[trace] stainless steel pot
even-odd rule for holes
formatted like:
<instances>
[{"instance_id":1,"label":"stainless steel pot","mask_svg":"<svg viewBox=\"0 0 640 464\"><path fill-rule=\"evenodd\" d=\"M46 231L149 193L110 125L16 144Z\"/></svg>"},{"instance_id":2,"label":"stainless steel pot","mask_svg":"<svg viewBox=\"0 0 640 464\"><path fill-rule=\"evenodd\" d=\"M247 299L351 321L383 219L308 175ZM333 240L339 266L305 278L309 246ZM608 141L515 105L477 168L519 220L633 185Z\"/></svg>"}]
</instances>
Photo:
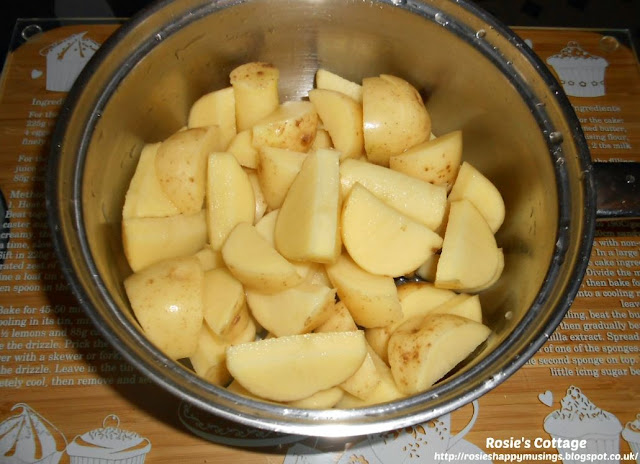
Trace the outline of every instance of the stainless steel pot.
<instances>
[{"instance_id":1,"label":"stainless steel pot","mask_svg":"<svg viewBox=\"0 0 640 464\"><path fill-rule=\"evenodd\" d=\"M440 0L164 0L153 5L115 33L96 54L75 85L61 111L48 170L47 199L54 241L64 272L78 300L99 329L124 357L159 385L198 407L244 424L284 432L322 436L348 436L387 430L438 417L484 394L507 378L536 352L560 322L576 294L587 265L594 234L596 203L594 168L578 121L562 89L539 59L510 30L468 2ZM353 80L381 73L398 74L415 84L425 96L437 135L460 127L464 134L464 156L497 184L506 202L507 218L497 237L505 253L505 272L499 283L482 297L486 321L495 334L468 364L427 392L404 400L357 410L299 410L253 401L212 386L164 355L144 338L130 311L121 281L131 272L124 259L120 237L121 206L143 143L161 140L185 124L188 108L202 93L228 85L228 74L236 65L253 60L269 61L281 69L281 94L284 99L302 98L312 86L315 69L322 66Z\"/></svg>"}]
</instances>

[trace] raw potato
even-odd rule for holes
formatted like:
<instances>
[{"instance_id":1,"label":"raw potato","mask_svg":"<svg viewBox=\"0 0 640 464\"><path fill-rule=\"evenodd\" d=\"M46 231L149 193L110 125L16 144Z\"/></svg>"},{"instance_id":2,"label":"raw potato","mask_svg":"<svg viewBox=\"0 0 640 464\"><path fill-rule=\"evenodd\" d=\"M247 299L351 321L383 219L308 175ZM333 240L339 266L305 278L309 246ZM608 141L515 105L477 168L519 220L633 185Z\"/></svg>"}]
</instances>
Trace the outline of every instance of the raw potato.
<instances>
[{"instance_id":1,"label":"raw potato","mask_svg":"<svg viewBox=\"0 0 640 464\"><path fill-rule=\"evenodd\" d=\"M491 332L488 327L468 319L462 317L446 314L436 314L425 317L415 317L402 324L393 334L389 342L389 362L393 376L399 389L406 394L416 394L426 390L450 371L476 349L481 343L485 341Z\"/></svg>"},{"instance_id":2,"label":"raw potato","mask_svg":"<svg viewBox=\"0 0 640 464\"><path fill-rule=\"evenodd\" d=\"M245 304L245 296L244 289L241 283L231 275L227 269L223 268L219 268L204 272L203 311L205 322L216 335L223 336L236 326L242 309ZM245 325L249 322L247 317L243 321ZM240 330L244 329L243 325Z\"/></svg>"},{"instance_id":3,"label":"raw potato","mask_svg":"<svg viewBox=\"0 0 640 464\"><path fill-rule=\"evenodd\" d=\"M489 225L493 234L499 229L503 222L505 217L505 205L502 196L494 184L468 162L463 162L461 166L455 183L451 191L449 198L450 201L465 199L471 202L483 216Z\"/></svg>"},{"instance_id":4,"label":"raw potato","mask_svg":"<svg viewBox=\"0 0 640 464\"><path fill-rule=\"evenodd\" d=\"M222 150L217 126L212 126L208 128L196 128L179 131L162 142L157 151L155 163L157 176L162 190L181 213L186 214L196 213L202 209L205 195L207 157L210 152Z\"/></svg>"},{"instance_id":5,"label":"raw potato","mask_svg":"<svg viewBox=\"0 0 640 464\"><path fill-rule=\"evenodd\" d=\"M374 362L370 353L368 352L366 357L359 369L350 377L339 385L345 391L352 395L362 399L368 398L377 387L381 380Z\"/></svg>"},{"instance_id":6,"label":"raw potato","mask_svg":"<svg viewBox=\"0 0 640 464\"><path fill-rule=\"evenodd\" d=\"M269 244L275 248L275 228L279 212L279 208L270 212L259 221L255 225L257 231ZM302 261L290 261L295 268L298 274L306 280L309 280L311 270L315 264L310 262Z\"/></svg>"},{"instance_id":7,"label":"raw potato","mask_svg":"<svg viewBox=\"0 0 640 464\"><path fill-rule=\"evenodd\" d=\"M364 270L374 274L396 277L404 275L417 269L427 258L441 247L443 239L426 226L414 221L380 200L360 184L356 184L351 190L342 210L341 227L343 244L354 261Z\"/></svg>"},{"instance_id":8,"label":"raw potato","mask_svg":"<svg viewBox=\"0 0 640 464\"><path fill-rule=\"evenodd\" d=\"M230 82L234 91L236 105L235 110L237 131L240 132L249 128L276 110L279 105L278 85L279 81L279 70L269 63L257 62L250 62L242 65L234 69L230 74Z\"/></svg>"},{"instance_id":9,"label":"raw potato","mask_svg":"<svg viewBox=\"0 0 640 464\"><path fill-rule=\"evenodd\" d=\"M441 224L444 217L447 201L446 188L434 185L393 170L364 161L352 159L347 159L340 164L341 198L346 198L354 184L359 183L383 201L412 219L425 225L435 231Z\"/></svg>"},{"instance_id":10,"label":"raw potato","mask_svg":"<svg viewBox=\"0 0 640 464\"><path fill-rule=\"evenodd\" d=\"M437 287L450 289L464 292L483 287L491 283L494 279L499 267L501 251L498 249L494 235L483 217L475 207L468 201L464 199L451 202L450 214L440 257L438 264L435 283Z\"/></svg>"},{"instance_id":11,"label":"raw potato","mask_svg":"<svg viewBox=\"0 0 640 464\"><path fill-rule=\"evenodd\" d=\"M335 300L335 289L323 286L303 283L292 288L271 294L258 292L250 289L246 291L247 303L254 317L261 326L277 337L306 333L310 332L328 319L331 314Z\"/></svg>"},{"instance_id":12,"label":"raw potato","mask_svg":"<svg viewBox=\"0 0 640 464\"><path fill-rule=\"evenodd\" d=\"M390 168L436 185L444 185L450 191L456 179L462 156L462 131L457 130L414 146L402 153L390 157L389 162Z\"/></svg>"},{"instance_id":13,"label":"raw potato","mask_svg":"<svg viewBox=\"0 0 640 464\"><path fill-rule=\"evenodd\" d=\"M146 144L141 152L137 167L126 194L123 210L123 219L128 219L136 217L165 217L179 214L179 210L170 200L161 188L156 172L155 159L160 143Z\"/></svg>"},{"instance_id":14,"label":"raw potato","mask_svg":"<svg viewBox=\"0 0 640 464\"><path fill-rule=\"evenodd\" d=\"M480 300L478 295L458 294L455 297L439 306L435 307L429 314L450 314L466 318L474 321L475 322L482 323L482 312Z\"/></svg>"},{"instance_id":15,"label":"raw potato","mask_svg":"<svg viewBox=\"0 0 640 464\"><path fill-rule=\"evenodd\" d=\"M196 350L198 338L203 322L203 271L197 258L192 256L161 261L129 276L124 282L125 289L135 315L146 335L164 354L173 359L178 359L192 356Z\"/></svg>"},{"instance_id":16,"label":"raw potato","mask_svg":"<svg viewBox=\"0 0 640 464\"><path fill-rule=\"evenodd\" d=\"M263 292L278 292L297 285L305 279L299 275L295 267L281 255L261 236L253 225L245 222L237 225L229 235L222 248L222 256L227 267L234 276L247 287Z\"/></svg>"},{"instance_id":17,"label":"raw potato","mask_svg":"<svg viewBox=\"0 0 640 464\"><path fill-rule=\"evenodd\" d=\"M364 142L363 133L362 106L352 98L342 93L332 90L314 89L309 92L309 97L331 138L333 146L342 153L341 159L357 157L363 153Z\"/></svg>"},{"instance_id":18,"label":"raw potato","mask_svg":"<svg viewBox=\"0 0 640 464\"><path fill-rule=\"evenodd\" d=\"M295 408L308 409L329 409L333 407L341 400L344 395L344 390L338 387L334 387L320 391L306 398L300 400L289 402L288 406Z\"/></svg>"},{"instance_id":19,"label":"raw potato","mask_svg":"<svg viewBox=\"0 0 640 464\"><path fill-rule=\"evenodd\" d=\"M310 261L324 263L336 261L341 248L338 228L339 214L339 162L337 152L330 150L319 150L307 156L300 171L293 182L284 200L277 219L274 238L277 250L288 259L300 261Z\"/></svg>"},{"instance_id":20,"label":"raw potato","mask_svg":"<svg viewBox=\"0 0 640 464\"><path fill-rule=\"evenodd\" d=\"M325 322L315 328L314 332L331 332L354 331L359 330L349 311L343 301L339 301L334 304L333 310Z\"/></svg>"},{"instance_id":21,"label":"raw potato","mask_svg":"<svg viewBox=\"0 0 640 464\"><path fill-rule=\"evenodd\" d=\"M122 220L122 235L124 252L128 262L133 271L136 272L152 264L165 259L195 254L205 246L207 238L206 223L204 210L194 214L173 216L160 218L133 218Z\"/></svg>"},{"instance_id":22,"label":"raw potato","mask_svg":"<svg viewBox=\"0 0 640 464\"><path fill-rule=\"evenodd\" d=\"M431 121L429 115L417 90L406 81L397 77L385 75L378 77L370 77L363 79L363 109L364 143L366 153L370 162L384 166L389 166L389 157L400 153L426 140L429 136L431 129Z\"/></svg>"},{"instance_id":23,"label":"raw potato","mask_svg":"<svg viewBox=\"0 0 640 464\"><path fill-rule=\"evenodd\" d=\"M262 147L259 151L258 157L259 161L257 171L258 178L269 209L273 210L281 207L285 197L290 187L300 170L307 155L306 153L280 148L268 147Z\"/></svg>"},{"instance_id":24,"label":"raw potato","mask_svg":"<svg viewBox=\"0 0 640 464\"><path fill-rule=\"evenodd\" d=\"M436 288L432 284L424 282L409 282L398 287L398 297L400 302L402 317L390 324L384 327L365 329L365 335L368 342L372 348L380 357L383 361L388 362L388 345L389 339L395 330L403 323L409 319L418 316L424 317L437 307L457 296L453 291Z\"/></svg>"},{"instance_id":25,"label":"raw potato","mask_svg":"<svg viewBox=\"0 0 640 464\"><path fill-rule=\"evenodd\" d=\"M332 284L336 287L338 296L350 313L357 324L363 327L382 327L402 318L402 313L395 283L392 277L372 274L362 269L346 254L342 254L335 263L326 265L326 270Z\"/></svg>"},{"instance_id":26,"label":"raw potato","mask_svg":"<svg viewBox=\"0 0 640 464\"><path fill-rule=\"evenodd\" d=\"M189 358L196 374L215 385L222 386L227 385L231 380L231 376L226 367L226 350L229 345L228 341L224 340L218 336L205 324L202 327L197 339L197 347L195 352Z\"/></svg>"},{"instance_id":27,"label":"raw potato","mask_svg":"<svg viewBox=\"0 0 640 464\"><path fill-rule=\"evenodd\" d=\"M350 97L359 103L362 103L362 86L354 82L348 80L336 74L324 69L318 69L315 76L316 84L316 88L321 89L326 89L340 92Z\"/></svg>"},{"instance_id":28,"label":"raw potato","mask_svg":"<svg viewBox=\"0 0 640 464\"><path fill-rule=\"evenodd\" d=\"M200 251L194 254L199 260L204 271L206 271L224 266L224 262L221 255L220 251L216 251L212 249L210 245L206 244Z\"/></svg>"},{"instance_id":29,"label":"raw potato","mask_svg":"<svg viewBox=\"0 0 640 464\"><path fill-rule=\"evenodd\" d=\"M226 149L230 142L236 135L235 97L233 87L228 87L223 89L214 91L206 94L201 97L192 105L188 118L188 128L198 127L218 126L221 148Z\"/></svg>"},{"instance_id":30,"label":"raw potato","mask_svg":"<svg viewBox=\"0 0 640 464\"><path fill-rule=\"evenodd\" d=\"M254 223L256 205L254 191L248 176L237 161L235 157L229 153L213 153L209 154L207 166L207 181L206 198L207 224L209 243L214 250L219 250L222 246L233 228L241 222Z\"/></svg>"},{"instance_id":31,"label":"raw potato","mask_svg":"<svg viewBox=\"0 0 640 464\"><path fill-rule=\"evenodd\" d=\"M237 134L230 142L226 150L234 155L240 164L244 167L255 169L258 167L258 150L252 145L252 131L248 129Z\"/></svg>"},{"instance_id":32,"label":"raw potato","mask_svg":"<svg viewBox=\"0 0 640 464\"><path fill-rule=\"evenodd\" d=\"M324 129L319 128L316 132L316 136L310 150L324 149L328 149L333 148L333 143L330 136L328 132Z\"/></svg>"},{"instance_id":33,"label":"raw potato","mask_svg":"<svg viewBox=\"0 0 640 464\"><path fill-rule=\"evenodd\" d=\"M294 335L232 346L227 351L227 366L236 381L253 394L270 400L290 402L306 398L318 392L338 385L350 377L360 368L367 354L366 343L362 331Z\"/></svg>"},{"instance_id":34,"label":"raw potato","mask_svg":"<svg viewBox=\"0 0 640 464\"><path fill-rule=\"evenodd\" d=\"M268 207L264 194L261 187L257 172L254 170L247 168L244 169L248 177L252 187L254 195L255 201L254 223L257 223L264 215Z\"/></svg>"},{"instance_id":35,"label":"raw potato","mask_svg":"<svg viewBox=\"0 0 640 464\"><path fill-rule=\"evenodd\" d=\"M265 146L288 149L303 152L307 152L313 143L318 126L318 115L312 103L308 101L290 101L282 104L272 113L252 127L253 145L258 148Z\"/></svg>"}]
</instances>

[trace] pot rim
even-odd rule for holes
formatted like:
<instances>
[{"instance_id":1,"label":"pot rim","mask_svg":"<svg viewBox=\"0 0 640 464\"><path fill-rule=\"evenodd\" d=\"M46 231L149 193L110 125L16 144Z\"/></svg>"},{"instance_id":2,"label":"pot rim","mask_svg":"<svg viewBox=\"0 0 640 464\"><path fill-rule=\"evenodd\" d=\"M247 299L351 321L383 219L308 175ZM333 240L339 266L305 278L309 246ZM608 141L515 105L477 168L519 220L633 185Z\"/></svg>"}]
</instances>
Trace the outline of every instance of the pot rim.
<instances>
[{"instance_id":1,"label":"pot rim","mask_svg":"<svg viewBox=\"0 0 640 464\"><path fill-rule=\"evenodd\" d=\"M595 231L595 191L589 151L576 115L569 101L555 78L544 64L515 33L488 13L465 0L456 0L456 4L478 18L497 34L516 46L549 88L571 130L582 170L582 188L584 192L584 211L582 227L584 234L576 252L575 263L563 295L545 324L530 343L516 350L514 355L495 374L490 367L508 350L514 350L520 338L537 315L552 289L566 255L569 238L568 226L570 217L566 165L556 162L554 167L559 198L557 244L547 276L536 298L517 326L495 349L479 362L453 378L421 394L391 403L395 408L390 418L385 404L353 410L308 410L268 404L242 397L210 384L167 357L148 341L118 309L97 271L83 227L82 194L82 171L94 125L99 117L94 110L93 119L83 128L82 141L75 163L72 185L74 195L67 211L60 207L58 197L61 180L58 175L59 160L63 155L69 123L85 87L113 49L129 34L151 16L175 2L160 0L145 8L108 38L91 59L76 81L61 109L53 136L45 189L49 223L54 247L64 275L78 301L101 333L128 361L156 383L179 398L207 411L245 425L286 433L332 437L352 436L380 432L415 424L444 415L480 397L507 379L538 351L564 317L576 295L587 267ZM66 222L65 214L71 215L85 269L77 269L75 261L68 256L65 234L60 225ZM246 1L221 0L201 8L187 20L177 21L162 33L170 33L206 14ZM434 10L418 0L399 1L375 0L381 3L407 10L433 20ZM123 66L109 78L109 87L100 94L97 108L102 108L131 67ZM113 320L107 324L95 306L94 291L108 304ZM77 274L87 270L94 278L92 292L87 291ZM544 108L531 108L542 128L545 122ZM112 324L119 324L130 339L125 345ZM457 390L463 391L444 404L440 398ZM548 141L551 155L564 159L561 150L552 150L554 143ZM188 381L190 390L176 382L179 377ZM126 59L136 61L142 53L138 50ZM461 389L463 385L475 377L473 388ZM136 349L141 349L152 356L141 359ZM223 404L211 403L212 399L221 399ZM432 407L423 407L425 403L434 403Z\"/></svg>"}]
</instances>

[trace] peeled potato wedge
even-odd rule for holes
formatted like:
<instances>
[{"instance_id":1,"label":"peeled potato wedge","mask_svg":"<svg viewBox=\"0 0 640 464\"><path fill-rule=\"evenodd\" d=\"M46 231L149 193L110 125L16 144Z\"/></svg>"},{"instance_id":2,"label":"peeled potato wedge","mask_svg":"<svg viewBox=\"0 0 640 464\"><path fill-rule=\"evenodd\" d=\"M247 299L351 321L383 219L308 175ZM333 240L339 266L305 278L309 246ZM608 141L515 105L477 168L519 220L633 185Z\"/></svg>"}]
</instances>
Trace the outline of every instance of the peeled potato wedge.
<instances>
[{"instance_id":1,"label":"peeled potato wedge","mask_svg":"<svg viewBox=\"0 0 640 464\"><path fill-rule=\"evenodd\" d=\"M214 152L209 155L207 165L206 201L207 223L209 243L214 250L220 249L231 231L236 225L242 222L254 223L256 205L253 187L246 172L242 168L233 155L225 152Z\"/></svg>"},{"instance_id":2,"label":"peeled potato wedge","mask_svg":"<svg viewBox=\"0 0 640 464\"><path fill-rule=\"evenodd\" d=\"M220 151L222 147L217 126L211 126L207 128L196 128L179 131L162 142L158 149L155 160L156 173L162 190L181 213L187 214L195 213L202 209L205 195L207 155L213 151Z\"/></svg>"},{"instance_id":3,"label":"peeled potato wedge","mask_svg":"<svg viewBox=\"0 0 640 464\"><path fill-rule=\"evenodd\" d=\"M346 198L353 186L358 183L389 205L416 221L435 231L441 224L444 217L447 201L446 188L442 186L436 186L402 173L364 161L353 159L345 159L340 166L340 181L342 198Z\"/></svg>"},{"instance_id":4,"label":"peeled potato wedge","mask_svg":"<svg viewBox=\"0 0 640 464\"><path fill-rule=\"evenodd\" d=\"M239 162L241 166L248 168L255 169L258 167L258 150L252 145L252 132L249 128L240 132L230 141L226 151L233 154Z\"/></svg>"},{"instance_id":5,"label":"peeled potato wedge","mask_svg":"<svg viewBox=\"0 0 640 464\"><path fill-rule=\"evenodd\" d=\"M387 75L364 78L362 82L363 91L362 95L364 134L364 144L367 158L373 163L385 166L389 166L389 157L401 153L409 148L422 142L428 138L431 130L431 122L430 117L418 92L411 84L400 78Z\"/></svg>"},{"instance_id":6,"label":"peeled potato wedge","mask_svg":"<svg viewBox=\"0 0 640 464\"><path fill-rule=\"evenodd\" d=\"M326 270L331 282L336 289L341 302L343 302L357 324L363 327L382 327L402 318L402 313L395 283L392 277L372 274L362 269L347 254L341 254L335 263L326 265Z\"/></svg>"},{"instance_id":7,"label":"peeled potato wedge","mask_svg":"<svg viewBox=\"0 0 640 464\"><path fill-rule=\"evenodd\" d=\"M465 318L448 314L433 314L424 318L416 317L409 320L396 329L389 341L389 361L392 373L398 388L406 394L414 394L423 392L444 376L476 349L492 333L489 328L481 324Z\"/></svg>"},{"instance_id":8,"label":"peeled potato wedge","mask_svg":"<svg viewBox=\"0 0 640 464\"><path fill-rule=\"evenodd\" d=\"M426 226L416 222L383 202L361 185L356 183L345 201L342 212L341 230L343 243L347 251L355 263L369 273L394 277L398 277L415 270L432 254L442 246L442 238Z\"/></svg>"},{"instance_id":9,"label":"peeled potato wedge","mask_svg":"<svg viewBox=\"0 0 640 464\"><path fill-rule=\"evenodd\" d=\"M456 179L461 161L462 153L462 131L457 130L414 146L403 152L389 157L389 168L433 184L445 186L449 192Z\"/></svg>"},{"instance_id":10,"label":"peeled potato wedge","mask_svg":"<svg viewBox=\"0 0 640 464\"><path fill-rule=\"evenodd\" d=\"M335 289L323 286L303 283L296 286L276 293L261 293L247 288L246 293L247 303L253 316L260 325L271 333L278 337L282 336L306 333L311 331L327 320L331 313L335 300Z\"/></svg>"},{"instance_id":11,"label":"peeled potato wedge","mask_svg":"<svg viewBox=\"0 0 640 464\"><path fill-rule=\"evenodd\" d=\"M486 220L493 234L499 229L503 222L505 217L505 206L504 201L499 191L492 182L468 162L463 162L460 168L455 182L449 196L450 201L465 199L471 202Z\"/></svg>"},{"instance_id":12,"label":"peeled potato wedge","mask_svg":"<svg viewBox=\"0 0 640 464\"><path fill-rule=\"evenodd\" d=\"M308 155L285 197L277 219L274 238L277 250L285 257L292 260L326 263L335 261L340 251L340 238L338 229L339 213L339 158L337 152L330 150L319 150Z\"/></svg>"},{"instance_id":13,"label":"peeled potato wedge","mask_svg":"<svg viewBox=\"0 0 640 464\"><path fill-rule=\"evenodd\" d=\"M195 254L205 246L207 240L206 223L204 210L193 214L180 214L175 216L156 218L134 218L124 219L122 223L122 236L124 252L128 262L133 271L137 272L145 267L162 260Z\"/></svg>"},{"instance_id":14,"label":"peeled potato wedge","mask_svg":"<svg viewBox=\"0 0 640 464\"><path fill-rule=\"evenodd\" d=\"M298 274L295 267L274 249L257 231L253 225L245 222L239 224L232 230L222 248L222 256L225 263L232 275L246 286L262 292L278 292L297 285L302 282L304 278Z\"/></svg>"},{"instance_id":15,"label":"peeled potato wedge","mask_svg":"<svg viewBox=\"0 0 640 464\"><path fill-rule=\"evenodd\" d=\"M315 77L316 88L321 89L326 89L340 92L350 97L359 103L362 103L362 85L344 78L341 76L322 68L317 70Z\"/></svg>"},{"instance_id":16,"label":"peeled potato wedge","mask_svg":"<svg viewBox=\"0 0 640 464\"><path fill-rule=\"evenodd\" d=\"M280 208L289 189L295 178L299 172L307 155L306 153L281 148L267 147L266 146L259 149L257 174L268 208L272 210Z\"/></svg>"},{"instance_id":17,"label":"peeled potato wedge","mask_svg":"<svg viewBox=\"0 0 640 464\"><path fill-rule=\"evenodd\" d=\"M254 223L255 223L261 219L265 213L268 207L257 173L254 169L244 168L252 187L254 195L255 200Z\"/></svg>"},{"instance_id":18,"label":"peeled potato wedge","mask_svg":"<svg viewBox=\"0 0 640 464\"><path fill-rule=\"evenodd\" d=\"M227 366L235 380L250 392L260 397L276 401L294 401L306 398L320 391L337 386L353 375L362 364L367 353L366 343L362 331L353 332L316 333L273 338L230 347L227 351Z\"/></svg>"},{"instance_id":19,"label":"peeled potato wedge","mask_svg":"<svg viewBox=\"0 0 640 464\"><path fill-rule=\"evenodd\" d=\"M256 123L276 110L279 105L278 85L279 81L279 70L271 64L262 62L250 62L237 67L230 74L230 82L234 90L235 104L236 126L238 132L251 128Z\"/></svg>"},{"instance_id":20,"label":"peeled potato wedge","mask_svg":"<svg viewBox=\"0 0 640 464\"><path fill-rule=\"evenodd\" d=\"M365 399L369 397L381 381L378 371L370 353L368 352L361 366L353 375L339 385L342 389L352 395L362 399Z\"/></svg>"},{"instance_id":21,"label":"peeled potato wedge","mask_svg":"<svg viewBox=\"0 0 640 464\"><path fill-rule=\"evenodd\" d=\"M487 222L476 208L466 199L451 202L448 223L437 268L435 286L465 292L470 290L484 287L492 282L500 265L501 252L497 246L495 238Z\"/></svg>"},{"instance_id":22,"label":"peeled potato wedge","mask_svg":"<svg viewBox=\"0 0 640 464\"><path fill-rule=\"evenodd\" d=\"M354 99L338 91L323 89L314 89L309 92L309 97L331 138L333 146L342 153L342 159L356 157L363 153L364 141L363 137L362 106Z\"/></svg>"},{"instance_id":23,"label":"peeled potato wedge","mask_svg":"<svg viewBox=\"0 0 640 464\"><path fill-rule=\"evenodd\" d=\"M228 341L224 340L218 336L205 324L202 327L197 339L197 347L194 353L189 359L197 375L216 385L223 386L230 382L231 376L226 367L226 350L229 345Z\"/></svg>"},{"instance_id":24,"label":"peeled potato wedge","mask_svg":"<svg viewBox=\"0 0 640 464\"><path fill-rule=\"evenodd\" d=\"M227 147L236 134L235 97L233 87L226 88L210 92L202 96L191 106L188 118L188 128L198 127L218 126L219 130L220 143L223 150Z\"/></svg>"},{"instance_id":25,"label":"peeled potato wedge","mask_svg":"<svg viewBox=\"0 0 640 464\"><path fill-rule=\"evenodd\" d=\"M124 282L124 287L136 317L148 339L173 360L192 356L196 350L198 337L203 323L203 301L202 294L204 274L197 257L191 256L160 261L126 278Z\"/></svg>"},{"instance_id":26,"label":"peeled potato wedge","mask_svg":"<svg viewBox=\"0 0 640 464\"><path fill-rule=\"evenodd\" d=\"M253 145L258 148L265 146L288 149L306 153L312 145L318 128L318 116L315 108L310 101L289 101L283 103L274 111L266 117L255 124L252 129Z\"/></svg>"},{"instance_id":27,"label":"peeled potato wedge","mask_svg":"<svg viewBox=\"0 0 640 464\"><path fill-rule=\"evenodd\" d=\"M137 217L165 217L179 214L179 210L170 200L161 188L156 172L155 159L160 143L146 144L142 149L138 163L126 194L123 209L123 219L127 219Z\"/></svg>"},{"instance_id":28,"label":"peeled potato wedge","mask_svg":"<svg viewBox=\"0 0 640 464\"><path fill-rule=\"evenodd\" d=\"M353 331L358 330L358 327L352 317L351 314L342 301L339 301L334 304L334 307L329 316L323 323L314 329L314 332L330 332Z\"/></svg>"}]
</instances>

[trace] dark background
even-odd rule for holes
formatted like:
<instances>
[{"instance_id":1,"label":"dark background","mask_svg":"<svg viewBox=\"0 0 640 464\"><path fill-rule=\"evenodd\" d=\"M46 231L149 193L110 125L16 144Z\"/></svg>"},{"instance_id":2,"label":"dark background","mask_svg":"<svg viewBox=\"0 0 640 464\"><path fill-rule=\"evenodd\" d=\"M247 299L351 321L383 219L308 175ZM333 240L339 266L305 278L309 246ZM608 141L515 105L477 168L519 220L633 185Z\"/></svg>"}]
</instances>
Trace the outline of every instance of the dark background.
<instances>
[{"instance_id":1,"label":"dark background","mask_svg":"<svg viewBox=\"0 0 640 464\"><path fill-rule=\"evenodd\" d=\"M640 0L474 0L475 3L508 25L516 26L580 27L585 28L628 29L631 33L636 51L640 50ZM3 64L15 23L17 18L62 18L85 17L115 17L124 18L129 17L149 4L151 0L2 0L2 12L0 16L0 57Z\"/></svg>"}]
</instances>

